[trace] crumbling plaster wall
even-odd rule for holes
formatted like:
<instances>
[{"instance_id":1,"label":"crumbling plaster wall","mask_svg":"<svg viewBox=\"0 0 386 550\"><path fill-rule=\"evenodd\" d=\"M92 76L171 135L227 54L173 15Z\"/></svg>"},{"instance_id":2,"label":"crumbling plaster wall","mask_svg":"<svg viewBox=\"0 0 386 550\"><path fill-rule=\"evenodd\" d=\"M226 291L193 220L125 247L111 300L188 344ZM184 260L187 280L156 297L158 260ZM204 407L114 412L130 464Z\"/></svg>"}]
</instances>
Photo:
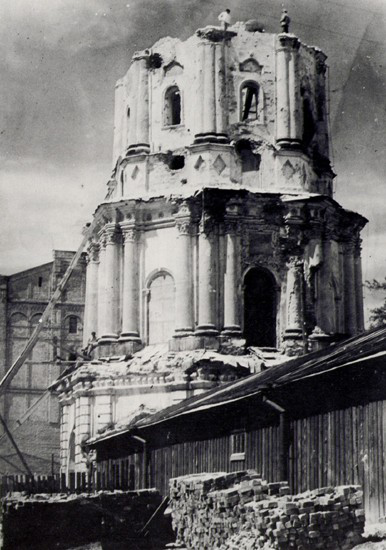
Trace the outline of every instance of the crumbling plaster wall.
<instances>
[{"instance_id":1,"label":"crumbling plaster wall","mask_svg":"<svg viewBox=\"0 0 386 550\"><path fill-rule=\"evenodd\" d=\"M300 152L278 152L275 145L276 117L276 35L248 32L243 24L238 23L233 27L237 35L222 44L222 57L225 61L223 68L217 69L225 73L226 90L216 89L216 100L227 123L231 145L241 139L251 140L256 152L261 155L260 171L251 173L242 173L240 160L234 148L206 146L200 150L192 146L195 134L200 130L200 117L204 116L200 102L200 87L202 80L202 57L203 41L195 35L184 42L167 37L157 42L148 53L160 55L162 62L160 67L148 69L148 94L150 155L135 155L126 159L118 170L116 178L119 183L113 198L134 196L143 193L206 185L221 186L231 183L243 184L253 188L269 188L286 189L294 191L331 192L330 181L320 181L309 158ZM301 86L305 86L309 92L316 132L312 143L316 143L320 154L328 156L326 115L322 121L318 121L318 112L325 112L325 105L318 111L317 100L325 103L324 72L317 69L317 56L324 56L318 49L300 45L296 67L297 107L296 115L302 125ZM114 167L118 157L124 158L129 144L129 125L136 123L136 107L144 98L139 97L140 89L137 83L137 67L135 62L117 85L115 128ZM241 86L247 82L256 82L259 87L259 119L254 121L241 121ZM172 86L178 86L181 96L181 123L174 126L164 125L165 91ZM185 166L179 170L170 170L162 154L167 152L185 156ZM130 118L126 115L130 108Z\"/></svg>"}]
</instances>

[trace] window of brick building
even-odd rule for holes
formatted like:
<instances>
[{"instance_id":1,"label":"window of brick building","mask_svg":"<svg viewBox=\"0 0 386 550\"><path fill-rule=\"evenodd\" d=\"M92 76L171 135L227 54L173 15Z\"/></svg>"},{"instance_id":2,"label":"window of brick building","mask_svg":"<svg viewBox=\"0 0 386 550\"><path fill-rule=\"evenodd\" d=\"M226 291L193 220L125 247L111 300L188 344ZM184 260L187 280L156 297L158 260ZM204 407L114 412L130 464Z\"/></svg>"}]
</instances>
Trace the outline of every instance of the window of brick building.
<instances>
[{"instance_id":1,"label":"window of brick building","mask_svg":"<svg viewBox=\"0 0 386 550\"><path fill-rule=\"evenodd\" d=\"M76 316L70 316L69 319L69 333L72 334L76 334L78 331L78 320Z\"/></svg>"}]
</instances>

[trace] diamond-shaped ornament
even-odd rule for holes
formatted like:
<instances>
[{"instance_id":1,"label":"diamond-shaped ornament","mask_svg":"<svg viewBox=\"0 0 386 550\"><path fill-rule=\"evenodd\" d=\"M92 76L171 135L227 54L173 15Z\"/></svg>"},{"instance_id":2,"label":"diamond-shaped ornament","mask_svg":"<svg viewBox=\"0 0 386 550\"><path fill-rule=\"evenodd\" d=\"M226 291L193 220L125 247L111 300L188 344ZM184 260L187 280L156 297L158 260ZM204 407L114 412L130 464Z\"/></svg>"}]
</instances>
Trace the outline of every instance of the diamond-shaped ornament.
<instances>
[{"instance_id":1,"label":"diamond-shaped ornament","mask_svg":"<svg viewBox=\"0 0 386 550\"><path fill-rule=\"evenodd\" d=\"M213 165L215 169L219 175L222 173L226 166L226 164L222 158L221 155L218 155L215 160L213 164Z\"/></svg>"},{"instance_id":2,"label":"diamond-shaped ornament","mask_svg":"<svg viewBox=\"0 0 386 550\"><path fill-rule=\"evenodd\" d=\"M293 166L289 160L287 160L284 164L282 168L282 172L285 178L287 179L291 179L295 172L295 170Z\"/></svg>"}]
</instances>

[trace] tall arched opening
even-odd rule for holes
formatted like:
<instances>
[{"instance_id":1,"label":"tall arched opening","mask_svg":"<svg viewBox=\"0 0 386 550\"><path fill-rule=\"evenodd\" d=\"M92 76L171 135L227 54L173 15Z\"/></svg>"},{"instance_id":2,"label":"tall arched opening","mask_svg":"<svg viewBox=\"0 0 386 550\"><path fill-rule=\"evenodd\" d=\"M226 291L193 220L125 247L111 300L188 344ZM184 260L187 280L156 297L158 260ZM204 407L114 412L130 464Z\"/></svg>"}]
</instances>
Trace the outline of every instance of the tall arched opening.
<instances>
[{"instance_id":1,"label":"tall arched opening","mask_svg":"<svg viewBox=\"0 0 386 550\"><path fill-rule=\"evenodd\" d=\"M254 267L247 272L244 279L244 335L248 346L269 347L276 347L276 284L273 275L268 271L262 268Z\"/></svg>"},{"instance_id":2,"label":"tall arched opening","mask_svg":"<svg viewBox=\"0 0 386 550\"><path fill-rule=\"evenodd\" d=\"M153 278L149 286L148 303L148 344L167 343L172 336L175 326L175 318L174 314L175 306L175 284L172 276L166 272L162 271Z\"/></svg>"}]
</instances>

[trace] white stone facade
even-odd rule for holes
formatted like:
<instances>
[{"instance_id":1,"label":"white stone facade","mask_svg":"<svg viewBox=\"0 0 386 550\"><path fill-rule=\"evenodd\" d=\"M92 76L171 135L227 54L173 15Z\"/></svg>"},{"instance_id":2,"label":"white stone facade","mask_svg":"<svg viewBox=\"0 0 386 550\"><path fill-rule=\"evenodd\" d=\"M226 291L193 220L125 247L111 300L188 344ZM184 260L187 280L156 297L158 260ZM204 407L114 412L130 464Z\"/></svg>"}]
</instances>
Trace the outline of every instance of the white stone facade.
<instances>
[{"instance_id":1,"label":"white stone facade","mask_svg":"<svg viewBox=\"0 0 386 550\"><path fill-rule=\"evenodd\" d=\"M367 221L359 215L345 210L332 199L333 173L329 164L325 56L319 49L305 46L294 35L251 32L240 22L226 31L207 26L186 41L168 38L158 41L151 49L135 53L128 73L117 83L114 137L113 172L107 197L95 213L96 226L88 250L84 343L94 331L99 343L94 353L95 363L85 365L58 383L63 405L62 440L62 470L85 469L81 443L118 423L140 406L165 406L240 374L229 359L229 353L247 357L247 348L273 348L293 356L363 330L363 313L360 259L360 231ZM223 356L224 371L198 367L196 352L210 349ZM165 345L161 369L138 350ZM195 358L187 368L184 362L192 353Z\"/></svg>"}]
</instances>

